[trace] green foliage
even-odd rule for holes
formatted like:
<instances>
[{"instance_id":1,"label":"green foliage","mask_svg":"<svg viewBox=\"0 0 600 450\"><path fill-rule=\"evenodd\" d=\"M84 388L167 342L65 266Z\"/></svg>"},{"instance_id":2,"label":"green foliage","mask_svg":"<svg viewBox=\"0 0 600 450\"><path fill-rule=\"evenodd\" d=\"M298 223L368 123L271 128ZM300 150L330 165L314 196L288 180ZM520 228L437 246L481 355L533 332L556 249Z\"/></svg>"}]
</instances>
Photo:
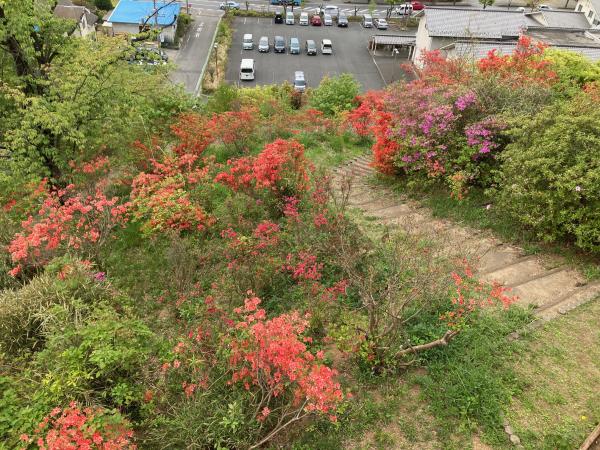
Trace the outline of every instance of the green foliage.
<instances>
[{"instance_id":1,"label":"green foliage","mask_svg":"<svg viewBox=\"0 0 600 450\"><path fill-rule=\"evenodd\" d=\"M354 102L360 88L359 83L355 80L351 74L343 74L336 77L324 77L321 81L318 87L311 92L309 100L309 105L314 108L321 111L325 114L331 116L351 109L356 106Z\"/></svg>"},{"instance_id":2,"label":"green foliage","mask_svg":"<svg viewBox=\"0 0 600 450\"><path fill-rule=\"evenodd\" d=\"M592 62L591 60L580 54L572 52L554 49L547 49L544 54L546 58L552 63L552 68L557 74L559 81L553 88L558 94L571 96L576 94L585 84L600 81L600 61Z\"/></svg>"},{"instance_id":3,"label":"green foliage","mask_svg":"<svg viewBox=\"0 0 600 450\"><path fill-rule=\"evenodd\" d=\"M43 374L44 390L58 401L73 399L83 400L94 398L108 405L123 407L130 410L141 402L143 391L142 381L150 355L154 351L155 342L154 335L143 322L104 305L99 305L83 322L65 326L56 326L46 343L45 349L36 355L34 363Z\"/></svg>"},{"instance_id":4,"label":"green foliage","mask_svg":"<svg viewBox=\"0 0 600 450\"><path fill-rule=\"evenodd\" d=\"M0 352L14 354L26 351L40 350L51 331L60 325L79 321L88 314L93 303L112 300L114 295L108 286L95 281L88 270L77 261L71 261L67 258L58 260L48 266L44 273L34 278L27 284L19 289L0 291ZM69 273L65 280L58 277L62 273Z\"/></svg>"},{"instance_id":5,"label":"green foliage","mask_svg":"<svg viewBox=\"0 0 600 450\"><path fill-rule=\"evenodd\" d=\"M507 340L508 334L530 322L530 315L523 310L515 306L501 313L489 311L481 315L478 320L456 337L449 347L426 352L423 356L428 368L428 374L420 377L419 382L423 385L425 393L437 418L448 433L455 432L457 425L459 430L469 432L481 427L492 436L504 440L504 433L501 428L503 412L510 403L512 395L520 389L518 378L510 365L511 355L519 349L520 342Z\"/></svg>"},{"instance_id":6,"label":"green foliage","mask_svg":"<svg viewBox=\"0 0 600 450\"><path fill-rule=\"evenodd\" d=\"M94 0L94 4L98 9L102 10L107 11L113 8L112 1L110 0Z\"/></svg>"},{"instance_id":7,"label":"green foliage","mask_svg":"<svg viewBox=\"0 0 600 450\"><path fill-rule=\"evenodd\" d=\"M573 99L547 108L515 130L513 134L514 143L509 144L501 157L502 163L497 194L499 206L516 221L533 230L542 240L551 241L559 239L574 240L576 245L586 251L600 252L600 160L597 155L600 144L600 112L597 107L597 95L582 93Z\"/></svg>"}]
</instances>

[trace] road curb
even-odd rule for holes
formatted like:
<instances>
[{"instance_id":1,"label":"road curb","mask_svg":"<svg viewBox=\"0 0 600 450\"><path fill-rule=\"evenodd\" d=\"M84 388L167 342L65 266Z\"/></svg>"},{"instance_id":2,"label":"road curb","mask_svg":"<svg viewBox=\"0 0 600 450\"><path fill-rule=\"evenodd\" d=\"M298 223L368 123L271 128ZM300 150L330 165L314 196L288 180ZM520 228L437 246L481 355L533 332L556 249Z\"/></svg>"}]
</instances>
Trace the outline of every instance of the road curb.
<instances>
[{"instance_id":1,"label":"road curb","mask_svg":"<svg viewBox=\"0 0 600 450\"><path fill-rule=\"evenodd\" d=\"M214 51L214 46L219 29L221 21L223 16L219 16L213 35L208 53L205 61L196 87L194 92L195 96L200 96L202 93L202 83L207 65L212 54L212 51Z\"/></svg>"}]
</instances>

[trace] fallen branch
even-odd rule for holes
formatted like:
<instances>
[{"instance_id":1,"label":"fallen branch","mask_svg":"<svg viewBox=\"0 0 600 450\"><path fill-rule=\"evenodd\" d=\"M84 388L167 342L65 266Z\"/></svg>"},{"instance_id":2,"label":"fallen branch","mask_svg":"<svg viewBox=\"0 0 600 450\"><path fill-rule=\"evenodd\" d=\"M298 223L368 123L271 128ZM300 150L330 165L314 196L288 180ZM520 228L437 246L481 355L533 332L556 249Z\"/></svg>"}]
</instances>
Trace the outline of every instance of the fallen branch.
<instances>
[{"instance_id":1,"label":"fallen branch","mask_svg":"<svg viewBox=\"0 0 600 450\"><path fill-rule=\"evenodd\" d=\"M407 348L400 351L396 353L396 357L402 357L406 355L415 353L437 347L442 346L446 346L450 341L453 338L458 334L458 331L448 330L442 338L433 341L428 343Z\"/></svg>"}]
</instances>

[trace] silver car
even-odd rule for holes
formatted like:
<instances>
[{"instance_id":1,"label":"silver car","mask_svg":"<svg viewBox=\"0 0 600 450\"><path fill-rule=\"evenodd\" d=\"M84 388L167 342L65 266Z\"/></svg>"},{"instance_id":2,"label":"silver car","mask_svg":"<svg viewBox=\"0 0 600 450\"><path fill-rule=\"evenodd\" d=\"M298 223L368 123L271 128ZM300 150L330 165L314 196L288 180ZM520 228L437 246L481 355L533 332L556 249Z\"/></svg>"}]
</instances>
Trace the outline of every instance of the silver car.
<instances>
[{"instance_id":1,"label":"silver car","mask_svg":"<svg viewBox=\"0 0 600 450\"><path fill-rule=\"evenodd\" d=\"M324 14L323 19L323 24L326 26L332 26L333 24L332 16L329 14Z\"/></svg>"},{"instance_id":2,"label":"silver car","mask_svg":"<svg viewBox=\"0 0 600 450\"><path fill-rule=\"evenodd\" d=\"M262 36L259 41L258 47L258 51L261 52L269 52L270 50L270 45L268 37L264 36Z\"/></svg>"}]
</instances>

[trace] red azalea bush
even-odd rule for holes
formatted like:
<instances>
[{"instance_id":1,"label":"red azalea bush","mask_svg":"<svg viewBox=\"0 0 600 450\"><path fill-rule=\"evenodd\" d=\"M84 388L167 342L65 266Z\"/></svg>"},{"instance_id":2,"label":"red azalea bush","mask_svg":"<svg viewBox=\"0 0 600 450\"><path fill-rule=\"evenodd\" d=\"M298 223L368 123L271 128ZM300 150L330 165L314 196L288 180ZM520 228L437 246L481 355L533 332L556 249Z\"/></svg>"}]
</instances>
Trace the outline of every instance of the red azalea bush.
<instances>
[{"instance_id":1,"label":"red azalea bush","mask_svg":"<svg viewBox=\"0 0 600 450\"><path fill-rule=\"evenodd\" d=\"M69 185L63 189L54 189L44 193L43 201L39 209L22 222L22 231L16 234L8 248L15 266L11 272L14 277L25 267L34 268L44 265L61 251L71 249L86 254L105 243L111 230L126 223L128 216L129 203L119 203L119 197L108 198L98 189L93 196L77 192L74 185Z\"/></svg>"},{"instance_id":2,"label":"red azalea bush","mask_svg":"<svg viewBox=\"0 0 600 450\"><path fill-rule=\"evenodd\" d=\"M225 184L236 190L261 190L266 189L275 193L280 197L289 196L308 189L308 174L309 164L304 155L304 147L295 140L288 140L278 139L264 147L262 151L255 157L244 157L228 161L228 170L217 174L215 181Z\"/></svg>"},{"instance_id":3,"label":"red azalea bush","mask_svg":"<svg viewBox=\"0 0 600 450\"><path fill-rule=\"evenodd\" d=\"M136 449L133 439L133 432L129 427L128 423L117 414L110 413L102 408L81 408L76 402L71 402L70 406L64 409L59 407L53 409L51 413L43 419L32 436L21 435L21 441L26 449L55 450L81 450L88 449L107 450Z\"/></svg>"},{"instance_id":4,"label":"red azalea bush","mask_svg":"<svg viewBox=\"0 0 600 450\"><path fill-rule=\"evenodd\" d=\"M341 387L336 378L338 372L324 364L324 352L311 350L314 341L308 334L309 316L293 311L268 318L265 310L260 308L261 300L249 291L243 306L235 309L232 318L208 296L205 300L205 319L193 327L188 334L175 345L171 361L164 363L162 369L166 381L175 387L174 396L178 392L191 402L197 401L205 422L214 423L211 414L218 418L219 408L205 409L211 402L242 402L243 408L240 412L247 422L239 424L240 429L228 435L229 442L251 448L262 445L293 424L311 415L320 415L331 421L337 421L336 414L344 399ZM214 429L201 432L198 440L205 445L215 445L210 436L218 432ZM148 394L149 401L169 401L164 395L154 398L154 394Z\"/></svg>"}]
</instances>

